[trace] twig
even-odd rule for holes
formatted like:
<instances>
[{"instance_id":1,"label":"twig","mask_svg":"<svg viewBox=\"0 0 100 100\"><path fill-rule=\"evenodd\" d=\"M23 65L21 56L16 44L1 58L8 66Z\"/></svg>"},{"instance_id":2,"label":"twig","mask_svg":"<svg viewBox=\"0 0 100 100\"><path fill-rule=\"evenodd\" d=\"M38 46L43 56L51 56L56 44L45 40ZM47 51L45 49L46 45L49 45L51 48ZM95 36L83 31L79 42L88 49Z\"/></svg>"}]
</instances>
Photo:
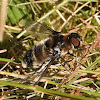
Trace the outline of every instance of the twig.
<instances>
[{"instance_id":1,"label":"twig","mask_svg":"<svg viewBox=\"0 0 100 100\"><path fill-rule=\"evenodd\" d=\"M1 14L0 19L0 41L4 40L3 39L4 27L6 18L7 10L7 6L8 0L2 0L1 7L1 9L0 16Z\"/></svg>"}]
</instances>

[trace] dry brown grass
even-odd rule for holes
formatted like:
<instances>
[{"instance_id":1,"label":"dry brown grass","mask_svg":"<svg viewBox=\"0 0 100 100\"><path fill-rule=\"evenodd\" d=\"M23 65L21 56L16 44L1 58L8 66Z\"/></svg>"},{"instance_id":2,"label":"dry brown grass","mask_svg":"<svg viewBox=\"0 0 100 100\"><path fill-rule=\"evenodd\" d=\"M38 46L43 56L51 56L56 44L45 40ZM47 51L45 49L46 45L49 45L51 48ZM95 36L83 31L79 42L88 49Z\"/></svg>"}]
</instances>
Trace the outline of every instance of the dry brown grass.
<instances>
[{"instance_id":1,"label":"dry brown grass","mask_svg":"<svg viewBox=\"0 0 100 100\"><path fill-rule=\"evenodd\" d=\"M21 0L8 0L8 7L6 11L7 0L2 0L1 7L1 17L4 19L1 19L0 24L0 35L1 41L3 39L2 43L0 43L0 74L1 74L0 78L1 78L0 82L1 86L0 93L0 99L20 99L39 100L43 98L45 99L43 100L51 100L55 99L59 100L62 98L66 100L70 98L70 100L73 100L73 98L77 100L79 99L84 100L88 99L99 100L100 98L100 43L100 2L81 1L77 2L76 1L70 2L66 0L62 1L52 0L42 0L38 1L26 0L25 1ZM21 63L23 56L25 51L31 48L39 39L35 40L32 34L27 33L25 29L24 30L25 23L30 20L36 20L44 23L50 27L57 31L61 31L62 33L69 34L72 32L78 32L82 37L83 42L82 42L80 47L78 51L74 49L73 52L74 55L77 56L78 63L74 61L69 62L65 64L65 67L61 66L56 60L55 64L51 65L46 76L41 79L40 83L39 84L40 87L36 86L31 88L27 85L31 86L31 84L33 76L32 77L31 71L30 73L31 68L25 69L22 68ZM60 61L63 63L67 60L65 59L72 58L67 56L63 56L63 59ZM27 78L31 80L30 82L27 82ZM47 88L47 90L42 88L42 90L41 87L43 87ZM4 40L3 38L3 30L4 31ZM7 11L7 19L5 16ZM5 17L6 19L6 26L5 23ZM30 77L27 73L31 74ZM33 92L34 89L37 92ZM2 3L5 2L4 4ZM15 83L12 82L14 81ZM18 87L20 88L15 88ZM58 92L60 91L61 93Z\"/></svg>"}]
</instances>

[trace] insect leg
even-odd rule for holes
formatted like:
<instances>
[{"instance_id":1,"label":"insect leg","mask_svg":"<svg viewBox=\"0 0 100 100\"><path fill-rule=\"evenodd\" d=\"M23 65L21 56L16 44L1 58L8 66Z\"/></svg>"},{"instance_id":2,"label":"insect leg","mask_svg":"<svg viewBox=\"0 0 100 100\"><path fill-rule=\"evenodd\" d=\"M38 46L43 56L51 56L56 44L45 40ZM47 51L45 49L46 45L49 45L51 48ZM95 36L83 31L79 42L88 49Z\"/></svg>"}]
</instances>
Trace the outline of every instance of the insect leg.
<instances>
[{"instance_id":1,"label":"insect leg","mask_svg":"<svg viewBox=\"0 0 100 100\"><path fill-rule=\"evenodd\" d=\"M78 61L77 62L77 57L74 55L68 52L65 54L68 54L74 57L75 57L75 61L81 65L85 67L87 66L85 66L81 63ZM68 62L73 61L71 60L67 61L65 62Z\"/></svg>"},{"instance_id":2,"label":"insect leg","mask_svg":"<svg viewBox=\"0 0 100 100\"><path fill-rule=\"evenodd\" d=\"M59 58L60 57L60 53L57 53L56 55L52 57L50 61L44 66L44 70L42 71L40 76L38 77L36 83L35 81L34 85L37 85L42 77L44 76L50 66L54 61L54 60Z\"/></svg>"},{"instance_id":3,"label":"insect leg","mask_svg":"<svg viewBox=\"0 0 100 100\"><path fill-rule=\"evenodd\" d=\"M41 65L40 68L37 72L37 73L41 73L44 69L45 66L42 66L46 63L44 62L50 61L50 58L46 59Z\"/></svg>"}]
</instances>

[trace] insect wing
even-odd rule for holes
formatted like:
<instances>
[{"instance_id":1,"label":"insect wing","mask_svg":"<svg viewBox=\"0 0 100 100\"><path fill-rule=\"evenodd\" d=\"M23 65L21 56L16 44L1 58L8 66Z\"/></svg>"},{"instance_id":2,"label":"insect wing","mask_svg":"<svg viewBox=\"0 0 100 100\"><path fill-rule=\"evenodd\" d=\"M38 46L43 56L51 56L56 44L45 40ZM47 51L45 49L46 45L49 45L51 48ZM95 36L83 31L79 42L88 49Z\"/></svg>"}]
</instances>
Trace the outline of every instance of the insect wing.
<instances>
[{"instance_id":1,"label":"insect wing","mask_svg":"<svg viewBox=\"0 0 100 100\"><path fill-rule=\"evenodd\" d=\"M26 22L26 23L25 27L27 32L28 32L34 36L36 37L34 38L38 38L42 39L48 37L48 36L53 34L55 31L47 26L47 25L41 23L36 21L30 21Z\"/></svg>"}]
</instances>

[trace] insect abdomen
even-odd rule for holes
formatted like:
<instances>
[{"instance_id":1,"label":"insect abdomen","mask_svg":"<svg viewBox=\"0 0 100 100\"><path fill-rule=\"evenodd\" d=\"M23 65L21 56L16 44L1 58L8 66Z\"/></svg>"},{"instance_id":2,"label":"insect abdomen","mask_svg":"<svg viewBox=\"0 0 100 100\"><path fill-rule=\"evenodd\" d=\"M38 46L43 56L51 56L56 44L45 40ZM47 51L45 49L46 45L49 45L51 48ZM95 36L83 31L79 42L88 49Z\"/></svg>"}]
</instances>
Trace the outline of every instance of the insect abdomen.
<instances>
[{"instance_id":1,"label":"insect abdomen","mask_svg":"<svg viewBox=\"0 0 100 100\"><path fill-rule=\"evenodd\" d=\"M25 55L22 62L22 66L25 68L33 65L34 60L33 57L33 50L31 48Z\"/></svg>"},{"instance_id":2,"label":"insect abdomen","mask_svg":"<svg viewBox=\"0 0 100 100\"><path fill-rule=\"evenodd\" d=\"M47 39L46 41L40 42L27 52L24 57L22 63L23 68L30 67L34 66L34 63L40 63L45 60L45 59L49 57L49 51L48 47L46 47L45 43L49 40Z\"/></svg>"},{"instance_id":3,"label":"insect abdomen","mask_svg":"<svg viewBox=\"0 0 100 100\"><path fill-rule=\"evenodd\" d=\"M34 47L34 53L33 58L34 58L36 62L40 63L41 62L48 57L48 53L47 49L48 49L45 45L44 43L41 43L35 46Z\"/></svg>"}]
</instances>

